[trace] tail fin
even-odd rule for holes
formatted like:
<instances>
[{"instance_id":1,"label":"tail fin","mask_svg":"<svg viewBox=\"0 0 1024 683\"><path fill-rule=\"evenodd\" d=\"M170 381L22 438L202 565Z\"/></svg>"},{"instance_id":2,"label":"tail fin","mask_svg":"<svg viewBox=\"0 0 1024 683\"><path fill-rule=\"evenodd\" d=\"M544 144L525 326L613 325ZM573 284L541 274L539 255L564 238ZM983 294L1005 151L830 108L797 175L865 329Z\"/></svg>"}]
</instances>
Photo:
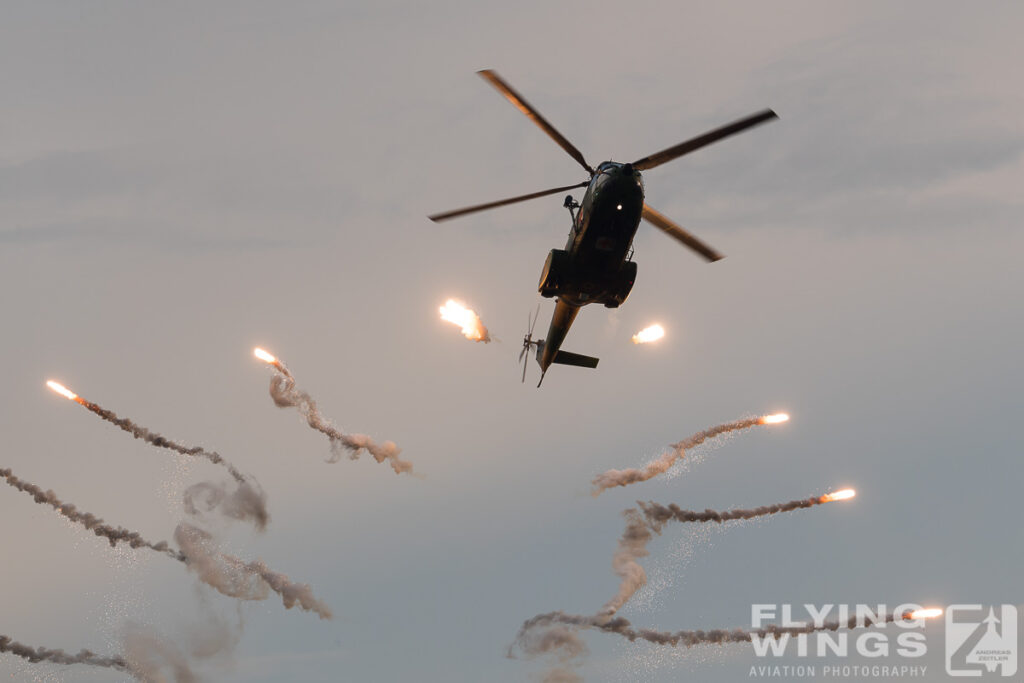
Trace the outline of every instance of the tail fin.
<instances>
[{"instance_id":1,"label":"tail fin","mask_svg":"<svg viewBox=\"0 0 1024 683\"><path fill-rule=\"evenodd\" d=\"M553 359L551 363L590 368L596 368L599 362L598 358L575 353L568 352L560 349Z\"/></svg>"}]
</instances>

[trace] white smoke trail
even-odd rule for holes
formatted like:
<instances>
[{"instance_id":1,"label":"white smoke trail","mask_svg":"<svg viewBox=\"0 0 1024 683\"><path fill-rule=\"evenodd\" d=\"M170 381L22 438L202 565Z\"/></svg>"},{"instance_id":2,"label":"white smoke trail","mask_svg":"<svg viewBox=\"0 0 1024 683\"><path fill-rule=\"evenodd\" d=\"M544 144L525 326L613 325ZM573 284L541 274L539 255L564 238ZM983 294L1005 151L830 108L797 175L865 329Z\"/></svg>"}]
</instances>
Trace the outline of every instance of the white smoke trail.
<instances>
[{"instance_id":1,"label":"white smoke trail","mask_svg":"<svg viewBox=\"0 0 1024 683\"><path fill-rule=\"evenodd\" d=\"M329 462L337 462L340 458L342 450L347 451L351 459L357 459L362 450L368 451L378 463L388 462L396 474L412 473L413 464L400 458L401 449L394 443L389 440L379 445L368 436L360 434L347 434L338 429L321 415L314 399L307 392L297 389L294 377L283 362L258 347L253 354L276 369L270 380L270 396L278 407L294 407L305 419L308 425L329 438L333 455Z\"/></svg>"},{"instance_id":2,"label":"white smoke trail","mask_svg":"<svg viewBox=\"0 0 1024 683\"><path fill-rule=\"evenodd\" d=\"M132 673L128 663L124 658L117 656L102 656L84 649L75 654L71 654L59 649L27 646L4 635L0 635L0 652L13 654L32 663L47 662L66 665L81 664L98 667L109 668L127 673Z\"/></svg>"},{"instance_id":3,"label":"white smoke trail","mask_svg":"<svg viewBox=\"0 0 1024 683\"><path fill-rule=\"evenodd\" d=\"M104 420L118 427L129 434L154 446L171 450L182 455L204 458L215 464L223 465L237 482L242 483L245 478L236 468L219 454L197 446L192 447L181 444L148 429L127 418L120 417L115 413L72 392L62 385L51 380L46 383L54 391L78 403Z\"/></svg>"},{"instance_id":4,"label":"white smoke trail","mask_svg":"<svg viewBox=\"0 0 1024 683\"><path fill-rule=\"evenodd\" d=\"M624 486L648 480L666 471L685 456L686 451L698 446L707 440L731 432L748 429L752 427L785 421L789 417L782 415L771 415L742 419L715 426L692 435L681 441L670 446L671 450L664 453L658 458L642 468L633 468L622 470L613 469L595 477L592 483L594 487L593 492L595 496L610 488Z\"/></svg>"},{"instance_id":5,"label":"white smoke trail","mask_svg":"<svg viewBox=\"0 0 1024 683\"><path fill-rule=\"evenodd\" d=\"M646 503L638 501L647 523L654 532L659 533L666 522L671 521L704 523L709 522L723 523L727 521L752 519L757 517L804 509L832 502L828 495L796 500L749 509L737 509L726 511L718 511L707 509L703 511L684 510L674 503L667 506L651 502Z\"/></svg>"},{"instance_id":6,"label":"white smoke trail","mask_svg":"<svg viewBox=\"0 0 1024 683\"><path fill-rule=\"evenodd\" d=\"M154 543L145 539L138 533L119 526L115 527L107 524L100 518L90 513L79 511L75 505L62 502L52 490L44 490L40 487L20 479L9 469L0 469L0 476L12 487L30 495L36 503L47 505L69 520L82 526L96 535L105 539L114 547L119 543L124 543L133 548L144 547L167 555L175 559L182 560L181 555L169 547L166 541Z\"/></svg>"},{"instance_id":7,"label":"white smoke trail","mask_svg":"<svg viewBox=\"0 0 1024 683\"><path fill-rule=\"evenodd\" d=\"M272 570L261 560L247 562L222 552L216 547L212 535L192 525L182 522L175 531L175 539L181 549L186 566L197 574L200 580L225 595L243 600L261 600L267 597L269 589L280 595L286 610L298 605L302 610L314 612L322 619L331 619L333 615L329 607L315 598L309 585L294 583L285 575Z\"/></svg>"},{"instance_id":8,"label":"white smoke trail","mask_svg":"<svg viewBox=\"0 0 1024 683\"><path fill-rule=\"evenodd\" d=\"M900 620L911 620L915 618L912 611L886 614L878 623L853 615L846 622L833 621L817 625L810 623L796 627L785 627L773 625L754 630L734 629L663 631L643 628L635 629L627 619L620 617L611 618L600 616L571 615L560 611L537 615L524 623L516 637L513 647L518 645L521 651L531 656L544 652L537 649L537 643L545 642L543 630L550 627L572 626L618 634L631 641L642 640L661 645L692 647L696 645L751 642L754 638L760 639L790 637L822 631L850 630L870 626L880 626ZM563 635L559 638L569 643L572 651L578 647L573 640ZM539 628L543 631L539 635L530 632Z\"/></svg>"},{"instance_id":9,"label":"white smoke trail","mask_svg":"<svg viewBox=\"0 0 1024 683\"><path fill-rule=\"evenodd\" d=\"M215 511L230 519L251 522L260 531L264 531L269 521L269 513L266 502L266 495L256 482L248 480L238 484L231 490L223 484L208 482L201 482L188 487L184 493L184 507L188 514L199 517L206 513Z\"/></svg>"}]
</instances>

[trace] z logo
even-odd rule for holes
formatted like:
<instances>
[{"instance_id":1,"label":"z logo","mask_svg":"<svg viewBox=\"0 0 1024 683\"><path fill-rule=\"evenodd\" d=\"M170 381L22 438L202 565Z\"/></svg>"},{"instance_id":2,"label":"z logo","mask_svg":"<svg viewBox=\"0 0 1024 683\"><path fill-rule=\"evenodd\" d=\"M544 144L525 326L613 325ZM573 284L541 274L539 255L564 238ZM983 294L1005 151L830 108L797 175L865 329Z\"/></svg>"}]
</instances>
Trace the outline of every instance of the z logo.
<instances>
[{"instance_id":1,"label":"z logo","mask_svg":"<svg viewBox=\"0 0 1024 683\"><path fill-rule=\"evenodd\" d=\"M1017 672L1017 629L1018 619L1016 607L1012 605L986 608L980 604L972 605L953 605L946 610L946 671L950 676L977 677L998 672L1001 677L1011 677Z\"/></svg>"}]
</instances>

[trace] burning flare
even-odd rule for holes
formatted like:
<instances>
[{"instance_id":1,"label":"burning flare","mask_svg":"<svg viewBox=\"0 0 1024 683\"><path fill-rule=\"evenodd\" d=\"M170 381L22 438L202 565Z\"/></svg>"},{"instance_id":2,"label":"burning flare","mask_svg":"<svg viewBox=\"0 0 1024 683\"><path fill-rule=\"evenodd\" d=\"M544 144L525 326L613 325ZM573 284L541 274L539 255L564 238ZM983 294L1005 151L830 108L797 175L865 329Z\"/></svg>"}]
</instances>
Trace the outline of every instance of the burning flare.
<instances>
[{"instance_id":1,"label":"burning flare","mask_svg":"<svg viewBox=\"0 0 1024 683\"><path fill-rule=\"evenodd\" d=\"M255 347L253 353L256 358L272 366L286 378L293 379L293 377L283 362L265 350L259 347Z\"/></svg>"},{"instance_id":2,"label":"burning flare","mask_svg":"<svg viewBox=\"0 0 1024 683\"><path fill-rule=\"evenodd\" d=\"M780 413L763 416L760 419L758 424L765 425L782 423L789 420L790 416L785 413Z\"/></svg>"},{"instance_id":3,"label":"burning flare","mask_svg":"<svg viewBox=\"0 0 1024 683\"><path fill-rule=\"evenodd\" d=\"M940 608L926 608L922 609L916 610L903 617L906 619L911 620L925 618L933 618L941 616L944 611Z\"/></svg>"},{"instance_id":4,"label":"burning flare","mask_svg":"<svg viewBox=\"0 0 1024 683\"><path fill-rule=\"evenodd\" d=\"M48 387L52 390L68 399L81 403L80 397L60 383L53 380L46 381Z\"/></svg>"},{"instance_id":5,"label":"burning flare","mask_svg":"<svg viewBox=\"0 0 1024 683\"><path fill-rule=\"evenodd\" d=\"M845 489L821 496L820 500L822 503L839 501L853 498L856 494L855 490L851 488Z\"/></svg>"},{"instance_id":6,"label":"burning flare","mask_svg":"<svg viewBox=\"0 0 1024 683\"><path fill-rule=\"evenodd\" d=\"M644 344L653 342L659 340L665 336L665 329L659 324L654 324L645 328L633 335L632 340L634 344Z\"/></svg>"},{"instance_id":7,"label":"burning flare","mask_svg":"<svg viewBox=\"0 0 1024 683\"><path fill-rule=\"evenodd\" d=\"M450 299L439 309L441 319L452 323L461 327L463 335L468 339L472 341L487 343L491 341L489 332L475 312L454 299Z\"/></svg>"},{"instance_id":8,"label":"burning flare","mask_svg":"<svg viewBox=\"0 0 1024 683\"><path fill-rule=\"evenodd\" d=\"M277 358L262 348L256 347L253 352L256 358L274 366L279 366L279 362Z\"/></svg>"}]
</instances>

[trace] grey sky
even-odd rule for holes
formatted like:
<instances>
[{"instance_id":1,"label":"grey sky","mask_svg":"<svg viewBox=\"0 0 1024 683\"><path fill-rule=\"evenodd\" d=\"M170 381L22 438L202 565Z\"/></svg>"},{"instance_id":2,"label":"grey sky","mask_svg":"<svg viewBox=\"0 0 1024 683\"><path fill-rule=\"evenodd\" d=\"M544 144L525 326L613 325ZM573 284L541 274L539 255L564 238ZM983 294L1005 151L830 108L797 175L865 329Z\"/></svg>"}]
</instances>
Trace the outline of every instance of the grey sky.
<instances>
[{"instance_id":1,"label":"grey sky","mask_svg":"<svg viewBox=\"0 0 1024 683\"><path fill-rule=\"evenodd\" d=\"M0 279L7 381L0 396L3 466L96 514L158 540L172 538L184 486L222 472L139 444L42 386L52 376L92 400L184 442L212 447L258 478L269 495L272 522L265 536L226 527L229 549L309 583L337 615L330 623L269 601L243 605L241 641L228 660L201 665L211 681L520 681L539 674L546 664L503 657L522 620L553 609L590 614L616 592L610 565L624 510L638 498L698 509L757 506L855 485L857 500L699 532L672 526L650 545L650 583L622 613L637 625L672 629L746 626L753 602L1020 603L1024 542L1015 503L1024 474L1019 419L1024 344L1021 181L1024 175L1021 7L1014 3L478 3L7 3L0 12L0 90L5 94L0 148ZM621 310L584 309L565 348L602 357L597 372L555 367L540 390L518 384L515 358L545 254L563 243L569 221L558 196L435 226L427 213L583 180L576 164L472 72L496 68L594 162L637 158L769 105L777 121L645 174L648 201L729 257L709 266L646 226L636 237L637 284ZM235 621L235 601L202 592L178 563L110 547L4 486L0 508L6 534L0 631L28 644L115 652L125 620L147 623L181 644L214 614ZM580 673L592 681L741 681L755 659L746 647L676 652L591 633ZM425 479L401 477L369 458L326 465L327 442L267 397L267 370L249 356L254 344L278 354L339 427L397 442ZM793 422L712 444L683 474L589 497L590 478L608 468L640 466L669 444L714 423L779 409ZM437 307L451 295L475 308L500 342L475 346L437 319ZM110 672L32 665L0 655L0 673L21 680L118 681ZM629 335L656 319L669 331L660 345L634 347ZM928 655L938 681L942 651Z\"/></svg>"}]
</instances>

